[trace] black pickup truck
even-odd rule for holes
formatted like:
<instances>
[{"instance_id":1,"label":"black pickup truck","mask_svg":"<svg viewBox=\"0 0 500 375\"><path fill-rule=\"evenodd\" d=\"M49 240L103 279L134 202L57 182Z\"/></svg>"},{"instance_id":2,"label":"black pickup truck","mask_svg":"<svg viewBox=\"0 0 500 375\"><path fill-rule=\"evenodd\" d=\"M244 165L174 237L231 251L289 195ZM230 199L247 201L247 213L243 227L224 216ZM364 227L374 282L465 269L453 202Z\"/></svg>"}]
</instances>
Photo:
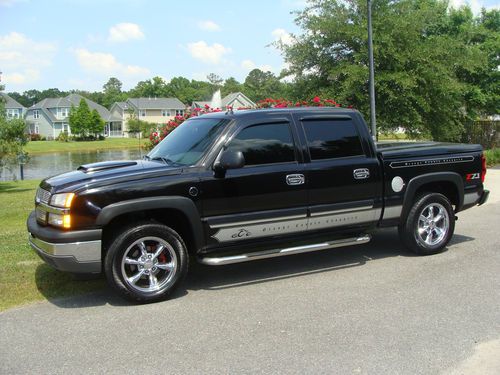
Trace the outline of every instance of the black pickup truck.
<instances>
[{"instance_id":1,"label":"black pickup truck","mask_svg":"<svg viewBox=\"0 0 500 375\"><path fill-rule=\"evenodd\" d=\"M432 254L441 251L453 236L457 212L486 202L489 192L483 188L486 168L481 146L444 143L414 143L374 144L362 117L357 111L339 108L298 108L245 111L208 114L186 120L140 161L111 161L79 166L78 170L45 179L37 190L35 208L27 222L30 245L47 263L60 270L75 273L105 273L110 284L123 296L139 303L165 299L187 274L190 256L203 264L215 266L365 243L370 240L370 233L381 227L397 226L403 243L418 254Z\"/></svg>"}]
</instances>

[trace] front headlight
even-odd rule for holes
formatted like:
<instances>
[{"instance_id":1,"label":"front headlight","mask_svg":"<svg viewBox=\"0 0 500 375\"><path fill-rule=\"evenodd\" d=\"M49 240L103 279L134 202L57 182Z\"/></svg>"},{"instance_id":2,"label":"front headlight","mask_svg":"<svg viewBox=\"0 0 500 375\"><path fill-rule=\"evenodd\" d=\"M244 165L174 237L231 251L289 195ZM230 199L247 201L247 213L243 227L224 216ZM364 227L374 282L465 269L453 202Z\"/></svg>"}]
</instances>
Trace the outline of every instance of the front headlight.
<instances>
[{"instance_id":1,"label":"front headlight","mask_svg":"<svg viewBox=\"0 0 500 375\"><path fill-rule=\"evenodd\" d=\"M72 201L75 195L74 193L62 193L60 194L54 194L51 198L50 203L52 206L64 208L70 208L71 206Z\"/></svg>"}]
</instances>

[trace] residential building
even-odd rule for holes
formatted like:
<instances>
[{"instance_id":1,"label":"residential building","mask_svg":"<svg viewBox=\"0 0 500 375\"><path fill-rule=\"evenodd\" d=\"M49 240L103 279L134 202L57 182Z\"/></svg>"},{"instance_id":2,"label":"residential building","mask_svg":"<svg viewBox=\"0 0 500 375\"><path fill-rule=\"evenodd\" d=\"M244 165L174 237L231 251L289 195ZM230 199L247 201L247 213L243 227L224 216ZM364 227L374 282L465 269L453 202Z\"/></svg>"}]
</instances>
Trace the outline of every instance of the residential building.
<instances>
[{"instance_id":1,"label":"residential building","mask_svg":"<svg viewBox=\"0 0 500 375\"><path fill-rule=\"evenodd\" d=\"M26 112L26 108L11 97L8 95L4 93L0 93L0 98L4 100L5 111L7 119L23 118Z\"/></svg>"},{"instance_id":2,"label":"residential building","mask_svg":"<svg viewBox=\"0 0 500 375\"><path fill-rule=\"evenodd\" d=\"M186 107L178 98L159 98L155 97L149 98L141 97L143 98L131 98L124 102L118 102L114 103L110 110L111 114L114 118L119 118L121 122L112 124L109 130L109 136L117 137L118 136L129 136L128 129L128 119L134 118L160 126L166 123L177 115L184 115Z\"/></svg>"},{"instance_id":3,"label":"residential building","mask_svg":"<svg viewBox=\"0 0 500 375\"><path fill-rule=\"evenodd\" d=\"M78 107L82 98L85 100L91 110L97 110L101 117L106 122L106 128L112 127L115 122L120 122L121 118L114 118L106 108L78 94L71 94L61 98L48 98L44 99L27 109L26 120L29 133L39 134L48 139L56 139L61 132L65 131L71 134L71 129L69 123L69 115L71 106Z\"/></svg>"},{"instance_id":4,"label":"residential building","mask_svg":"<svg viewBox=\"0 0 500 375\"><path fill-rule=\"evenodd\" d=\"M231 93L221 99L221 109L225 110L229 107L235 110L242 108L255 108L256 104L251 100L247 96L240 92L234 92L236 93ZM204 108L207 106L212 106L211 101L194 101L192 104L192 109L197 108Z\"/></svg>"}]
</instances>

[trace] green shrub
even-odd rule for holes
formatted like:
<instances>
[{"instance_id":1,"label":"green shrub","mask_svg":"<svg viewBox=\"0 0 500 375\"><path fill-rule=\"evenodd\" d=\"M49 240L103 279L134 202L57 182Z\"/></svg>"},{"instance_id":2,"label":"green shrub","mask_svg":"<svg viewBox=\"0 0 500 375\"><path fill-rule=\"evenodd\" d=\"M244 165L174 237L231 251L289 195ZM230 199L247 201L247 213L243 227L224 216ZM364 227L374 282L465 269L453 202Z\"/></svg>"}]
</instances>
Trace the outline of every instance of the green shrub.
<instances>
[{"instance_id":1,"label":"green shrub","mask_svg":"<svg viewBox=\"0 0 500 375\"><path fill-rule=\"evenodd\" d=\"M69 132L64 131L60 133L56 139L57 141L62 142L68 142L70 141L70 137L68 133Z\"/></svg>"}]
</instances>

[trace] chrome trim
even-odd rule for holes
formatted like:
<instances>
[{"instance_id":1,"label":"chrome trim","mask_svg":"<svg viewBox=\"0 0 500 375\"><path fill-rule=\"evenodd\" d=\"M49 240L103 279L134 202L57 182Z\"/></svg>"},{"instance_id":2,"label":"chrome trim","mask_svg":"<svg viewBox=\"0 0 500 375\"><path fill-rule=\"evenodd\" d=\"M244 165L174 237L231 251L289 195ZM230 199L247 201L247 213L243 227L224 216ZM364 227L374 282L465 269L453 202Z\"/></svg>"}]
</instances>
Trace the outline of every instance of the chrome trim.
<instances>
[{"instance_id":1,"label":"chrome trim","mask_svg":"<svg viewBox=\"0 0 500 375\"><path fill-rule=\"evenodd\" d=\"M251 261L263 259L283 256L303 253L329 249L333 248L363 244L368 242L372 239L370 235L366 234L361 236L315 244L309 245L278 249L257 252L224 257L204 257L198 259L200 263L207 265L216 266Z\"/></svg>"},{"instance_id":2,"label":"chrome trim","mask_svg":"<svg viewBox=\"0 0 500 375\"><path fill-rule=\"evenodd\" d=\"M210 225L210 228L213 229L223 228L236 227L244 225L252 224L267 223L283 221L297 219L306 218L306 214L300 214L302 215L297 215L278 217L265 219L251 220L236 222Z\"/></svg>"},{"instance_id":3,"label":"chrome trim","mask_svg":"<svg viewBox=\"0 0 500 375\"><path fill-rule=\"evenodd\" d=\"M79 262L84 262L101 261L101 240L67 243L50 243L35 237L30 233L29 236L29 240L30 244L34 249L53 256L72 256Z\"/></svg>"},{"instance_id":4,"label":"chrome trim","mask_svg":"<svg viewBox=\"0 0 500 375\"><path fill-rule=\"evenodd\" d=\"M395 206L386 206L384 210L383 218L381 219L389 219L398 218L401 216L402 210L402 205L399 205Z\"/></svg>"},{"instance_id":5,"label":"chrome trim","mask_svg":"<svg viewBox=\"0 0 500 375\"><path fill-rule=\"evenodd\" d=\"M296 185L300 185L305 183L305 178L303 174L291 174L286 176L286 182L287 184L292 186Z\"/></svg>"},{"instance_id":6,"label":"chrome trim","mask_svg":"<svg viewBox=\"0 0 500 375\"><path fill-rule=\"evenodd\" d=\"M467 205L477 203L481 197L479 193L477 192L473 192L475 193L468 193L464 194L463 205Z\"/></svg>"},{"instance_id":7,"label":"chrome trim","mask_svg":"<svg viewBox=\"0 0 500 375\"><path fill-rule=\"evenodd\" d=\"M373 206L360 206L362 207L358 207L342 209L327 211L311 213L311 217L321 216L349 212L353 212L360 211L369 210L373 208Z\"/></svg>"},{"instance_id":8,"label":"chrome trim","mask_svg":"<svg viewBox=\"0 0 500 375\"><path fill-rule=\"evenodd\" d=\"M62 215L70 213L68 208L60 208L48 205L49 204L42 203L40 203L36 206L41 208L45 211L51 213L62 214Z\"/></svg>"},{"instance_id":9,"label":"chrome trim","mask_svg":"<svg viewBox=\"0 0 500 375\"><path fill-rule=\"evenodd\" d=\"M39 187L36 192L35 199L36 202L39 203L44 203L48 204L50 200L50 196L51 196L50 192L44 189Z\"/></svg>"}]
</instances>

